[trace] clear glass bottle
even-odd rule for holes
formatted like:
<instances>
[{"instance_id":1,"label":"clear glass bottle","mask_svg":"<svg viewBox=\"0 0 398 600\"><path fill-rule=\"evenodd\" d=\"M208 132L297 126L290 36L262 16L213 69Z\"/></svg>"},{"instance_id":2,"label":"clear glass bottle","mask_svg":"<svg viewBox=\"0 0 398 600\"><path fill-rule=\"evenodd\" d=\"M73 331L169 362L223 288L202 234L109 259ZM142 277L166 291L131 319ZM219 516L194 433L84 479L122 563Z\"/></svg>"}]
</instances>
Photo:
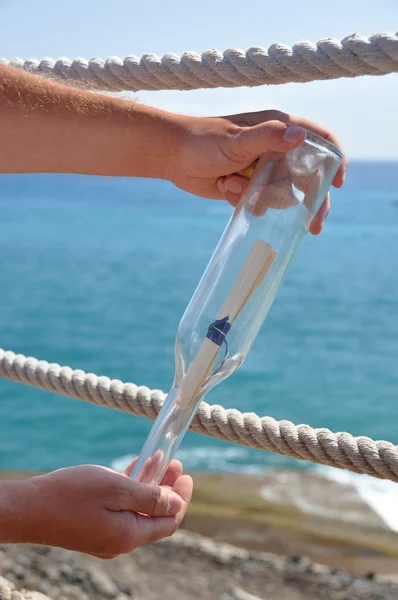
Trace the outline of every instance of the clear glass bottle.
<instances>
[{"instance_id":1,"label":"clear glass bottle","mask_svg":"<svg viewBox=\"0 0 398 600\"><path fill-rule=\"evenodd\" d=\"M324 139L310 132L306 132L306 138L300 146L286 154L269 153L260 157L250 179L248 187L227 226L181 320L177 334L175 353L175 379L172 387L138 458L131 476L138 481L153 484L160 483L201 401L209 390L233 373L243 362L267 314L292 258L326 196L342 159L340 150Z\"/></svg>"}]
</instances>

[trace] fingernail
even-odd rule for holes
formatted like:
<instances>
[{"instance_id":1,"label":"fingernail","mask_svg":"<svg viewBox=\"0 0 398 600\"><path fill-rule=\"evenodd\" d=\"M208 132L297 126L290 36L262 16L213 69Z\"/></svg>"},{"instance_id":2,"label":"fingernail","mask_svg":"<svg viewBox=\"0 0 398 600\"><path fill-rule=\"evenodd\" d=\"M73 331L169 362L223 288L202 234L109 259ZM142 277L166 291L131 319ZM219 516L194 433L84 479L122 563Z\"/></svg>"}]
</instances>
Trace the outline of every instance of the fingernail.
<instances>
[{"instance_id":1,"label":"fingernail","mask_svg":"<svg viewBox=\"0 0 398 600\"><path fill-rule=\"evenodd\" d=\"M234 194L240 195L242 193L243 189L242 185L235 179L228 180L228 178L225 182L225 186L228 191Z\"/></svg>"},{"instance_id":2,"label":"fingernail","mask_svg":"<svg viewBox=\"0 0 398 600\"><path fill-rule=\"evenodd\" d=\"M168 514L173 515L177 514L180 511L182 504L181 498L176 494L172 493L170 493L168 497Z\"/></svg>"},{"instance_id":3,"label":"fingernail","mask_svg":"<svg viewBox=\"0 0 398 600\"><path fill-rule=\"evenodd\" d=\"M288 126L284 133L283 137L283 141L287 142L288 143L295 143L299 141L304 136L305 132L305 130L301 127L294 125L290 125L292 126Z\"/></svg>"}]
</instances>

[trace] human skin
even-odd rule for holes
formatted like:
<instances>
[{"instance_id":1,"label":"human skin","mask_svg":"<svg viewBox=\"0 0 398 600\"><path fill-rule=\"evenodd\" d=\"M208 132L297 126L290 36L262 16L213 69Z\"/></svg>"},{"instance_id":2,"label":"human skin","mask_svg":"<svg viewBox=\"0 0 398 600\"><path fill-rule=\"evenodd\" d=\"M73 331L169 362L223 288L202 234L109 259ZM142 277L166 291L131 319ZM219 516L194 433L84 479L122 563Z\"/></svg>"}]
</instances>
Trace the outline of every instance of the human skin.
<instances>
[{"instance_id":1,"label":"human skin","mask_svg":"<svg viewBox=\"0 0 398 600\"><path fill-rule=\"evenodd\" d=\"M170 465L160 486L151 486L134 481L129 477L132 465L123 475L105 467L86 465L61 469L42 476L32 477L22 481L8 481L0 483L0 543L30 543L61 547L86 553L105 559L112 558L173 534L184 518L192 493L192 479L183 473L182 464L175 459Z\"/></svg>"}]
</instances>

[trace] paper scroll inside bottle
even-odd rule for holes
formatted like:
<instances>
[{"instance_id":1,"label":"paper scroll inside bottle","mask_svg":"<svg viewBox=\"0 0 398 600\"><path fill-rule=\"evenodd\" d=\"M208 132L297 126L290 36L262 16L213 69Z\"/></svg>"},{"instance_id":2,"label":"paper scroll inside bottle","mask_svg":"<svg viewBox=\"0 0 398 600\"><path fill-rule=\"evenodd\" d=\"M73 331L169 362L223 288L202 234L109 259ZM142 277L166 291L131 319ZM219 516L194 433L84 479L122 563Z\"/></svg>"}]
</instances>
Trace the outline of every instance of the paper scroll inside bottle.
<instances>
[{"instance_id":1,"label":"paper scroll inside bottle","mask_svg":"<svg viewBox=\"0 0 398 600\"><path fill-rule=\"evenodd\" d=\"M188 408L195 399L210 373L224 339L236 318L262 282L273 262L277 253L271 245L261 239L257 239L234 283L214 323L209 328L208 333L182 381L179 396L179 406Z\"/></svg>"}]
</instances>

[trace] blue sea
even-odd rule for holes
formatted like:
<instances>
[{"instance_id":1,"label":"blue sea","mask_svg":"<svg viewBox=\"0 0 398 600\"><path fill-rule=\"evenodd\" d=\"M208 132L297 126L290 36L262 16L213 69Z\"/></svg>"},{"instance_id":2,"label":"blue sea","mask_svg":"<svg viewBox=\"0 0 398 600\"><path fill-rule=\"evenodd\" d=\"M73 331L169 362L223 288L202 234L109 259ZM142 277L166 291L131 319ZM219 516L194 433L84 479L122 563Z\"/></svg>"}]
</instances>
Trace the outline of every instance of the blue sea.
<instances>
[{"instance_id":1,"label":"blue sea","mask_svg":"<svg viewBox=\"0 0 398 600\"><path fill-rule=\"evenodd\" d=\"M0 214L0 346L4 349L142 385L167 391L174 378L174 343L178 323L232 211L225 203L194 198L165 182L61 175L2 176L1 181ZM240 370L210 392L206 401L282 419L398 442L398 163L353 163L343 190L332 193L332 210L321 237L307 236L285 279L252 350ZM119 465L124 457L138 453L151 427L151 421L70 399L0 379L0 469L42 470L84 463ZM305 463L190 433L184 439L179 455L189 469L255 472L271 467L313 468Z\"/></svg>"}]
</instances>

